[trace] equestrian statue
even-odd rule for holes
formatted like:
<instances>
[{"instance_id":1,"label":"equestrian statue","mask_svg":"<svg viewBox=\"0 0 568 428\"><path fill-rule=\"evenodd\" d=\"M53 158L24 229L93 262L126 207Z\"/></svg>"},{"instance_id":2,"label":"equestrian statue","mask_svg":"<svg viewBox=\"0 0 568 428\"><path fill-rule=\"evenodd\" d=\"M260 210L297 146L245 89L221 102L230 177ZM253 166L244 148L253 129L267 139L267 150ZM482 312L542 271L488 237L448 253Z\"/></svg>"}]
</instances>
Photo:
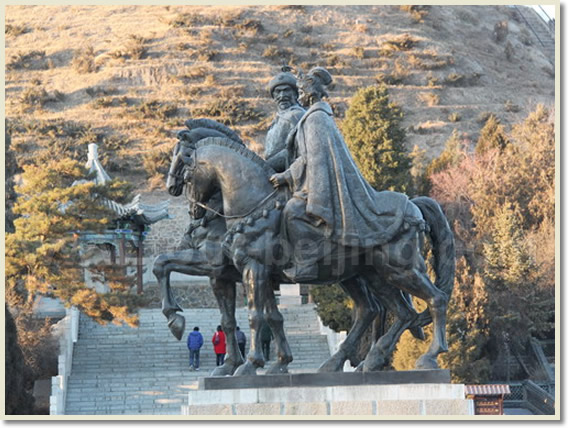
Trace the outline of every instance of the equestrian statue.
<instances>
[{"instance_id":1,"label":"equestrian statue","mask_svg":"<svg viewBox=\"0 0 568 428\"><path fill-rule=\"evenodd\" d=\"M168 178L168 191L175 196L182 195L184 186L192 208L193 228L187 239L195 243L189 249L158 257L154 269L162 287L163 309L173 333L180 339L185 324L169 287L169 271L209 275L228 331L229 363L216 374L250 375L264 365L260 344L259 328L265 319L275 334L278 358L268 373L285 373L292 357L283 328L283 318L277 307L273 290L280 282L303 282L313 284L340 284L353 299L357 308L355 322L340 350L321 366L322 371L339 371L368 326L386 308L394 313L395 321L386 333L377 338L358 370L377 371L385 366L401 334L408 328L415 336L423 338L421 327L433 321L435 334L429 349L417 361L417 368L437 368L437 354L447 351L445 328L447 303L452 290L455 265L453 236L440 206L431 198L421 197L410 200L404 195L394 192L376 192L361 176L334 121L329 105L322 100L332 79L325 68L316 67L306 75L300 74L297 86L300 101L307 109L286 137L283 148L275 152L287 154L283 168L276 168L246 148L232 131L204 119L188 121L189 131L181 131L175 148ZM241 280L248 296L249 319L252 337L250 351L244 365L234 338L235 282ZM431 238L435 262L436 284L429 280L421 250L424 234ZM417 315L407 294L418 297L427 303L428 309Z\"/></svg>"}]
</instances>

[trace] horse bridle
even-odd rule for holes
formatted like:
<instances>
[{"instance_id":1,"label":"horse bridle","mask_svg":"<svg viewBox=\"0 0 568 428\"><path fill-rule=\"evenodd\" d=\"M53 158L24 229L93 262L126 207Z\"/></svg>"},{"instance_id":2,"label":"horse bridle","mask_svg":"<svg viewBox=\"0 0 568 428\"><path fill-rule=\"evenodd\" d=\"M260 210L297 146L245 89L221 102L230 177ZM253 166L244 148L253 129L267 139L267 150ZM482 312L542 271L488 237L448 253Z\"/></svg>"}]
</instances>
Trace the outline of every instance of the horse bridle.
<instances>
[{"instance_id":1,"label":"horse bridle","mask_svg":"<svg viewBox=\"0 0 568 428\"><path fill-rule=\"evenodd\" d=\"M183 180L185 175L184 173L185 169L187 166L187 165L184 161L184 168L183 168L181 173L179 174L175 174L171 172L168 171L168 176L172 177L176 179L180 179ZM181 152L181 147L179 141L177 144L177 150L174 156L180 157L181 155L180 150Z\"/></svg>"},{"instance_id":2,"label":"horse bridle","mask_svg":"<svg viewBox=\"0 0 568 428\"><path fill-rule=\"evenodd\" d=\"M206 204L198 201L195 198L195 186L191 186L193 195L189 195L188 186L186 186L185 196L189 202L225 219L237 219L247 217L253 213L263 205L277 193L279 189L275 189L251 209L246 213L234 215L226 215L210 207ZM197 150L193 150L193 162L194 166L190 168L184 160L185 166L181 175L169 174L174 177L183 179L185 184L187 184L188 180L186 180L186 172L188 172L192 177L198 168L197 157Z\"/></svg>"}]
</instances>

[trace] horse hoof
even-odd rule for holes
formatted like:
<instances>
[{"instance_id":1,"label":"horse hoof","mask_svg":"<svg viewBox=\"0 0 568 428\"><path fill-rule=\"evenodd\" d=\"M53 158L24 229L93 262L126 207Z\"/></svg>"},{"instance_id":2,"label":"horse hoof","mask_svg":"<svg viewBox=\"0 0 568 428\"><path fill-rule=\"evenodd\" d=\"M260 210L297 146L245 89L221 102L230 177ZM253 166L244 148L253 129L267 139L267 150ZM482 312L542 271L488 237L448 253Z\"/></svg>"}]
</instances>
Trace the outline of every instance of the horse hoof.
<instances>
[{"instance_id":1,"label":"horse hoof","mask_svg":"<svg viewBox=\"0 0 568 428\"><path fill-rule=\"evenodd\" d=\"M336 357L332 356L332 357L323 363L317 370L318 373L334 372L338 372L342 371L344 365L345 359L344 359L340 357Z\"/></svg>"},{"instance_id":2,"label":"horse hoof","mask_svg":"<svg viewBox=\"0 0 568 428\"><path fill-rule=\"evenodd\" d=\"M234 374L234 376L249 376L256 375L256 367L249 361L246 362L246 363L237 368L237 369Z\"/></svg>"},{"instance_id":3,"label":"horse hoof","mask_svg":"<svg viewBox=\"0 0 568 428\"><path fill-rule=\"evenodd\" d=\"M415 368L420 370L427 369L425 370L432 369L439 369L439 368L436 357L434 357L427 355L422 355L417 361L415 365Z\"/></svg>"},{"instance_id":4,"label":"horse hoof","mask_svg":"<svg viewBox=\"0 0 568 428\"><path fill-rule=\"evenodd\" d=\"M287 369L288 364L276 363L267 369L266 374L268 375L283 374L287 374L288 372L288 367Z\"/></svg>"},{"instance_id":5,"label":"horse hoof","mask_svg":"<svg viewBox=\"0 0 568 428\"><path fill-rule=\"evenodd\" d=\"M168 319L168 326L173 335L180 341L183 335L185 328L185 318L179 314L173 313Z\"/></svg>"},{"instance_id":6,"label":"horse hoof","mask_svg":"<svg viewBox=\"0 0 568 428\"><path fill-rule=\"evenodd\" d=\"M370 358L369 356L356 368L359 369L362 365L362 372L377 372L383 370L387 366L388 360L384 356L380 355L380 356Z\"/></svg>"},{"instance_id":7,"label":"horse hoof","mask_svg":"<svg viewBox=\"0 0 568 428\"><path fill-rule=\"evenodd\" d=\"M355 372L363 372L364 366L364 361L363 361L356 367Z\"/></svg>"},{"instance_id":8,"label":"horse hoof","mask_svg":"<svg viewBox=\"0 0 568 428\"><path fill-rule=\"evenodd\" d=\"M230 365L224 364L224 365L217 367L211 372L210 376L215 377L230 376L234 373L236 368L234 365Z\"/></svg>"}]
</instances>

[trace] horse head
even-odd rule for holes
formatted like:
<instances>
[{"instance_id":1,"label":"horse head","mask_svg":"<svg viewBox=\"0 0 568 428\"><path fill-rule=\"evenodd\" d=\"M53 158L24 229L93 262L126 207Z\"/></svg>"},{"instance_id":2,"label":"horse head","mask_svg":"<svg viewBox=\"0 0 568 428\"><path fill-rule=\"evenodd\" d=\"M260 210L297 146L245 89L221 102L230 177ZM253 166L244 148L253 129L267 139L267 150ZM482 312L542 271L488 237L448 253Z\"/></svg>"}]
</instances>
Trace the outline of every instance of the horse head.
<instances>
[{"instance_id":1,"label":"horse head","mask_svg":"<svg viewBox=\"0 0 568 428\"><path fill-rule=\"evenodd\" d=\"M205 205L219 189L217 185L217 180L214 173L204 160L199 161L198 156L198 149L194 147L186 147L180 156L184 164L183 175L183 182L187 187L186 191L189 200L191 216L195 219L200 219L205 215L206 211L204 207Z\"/></svg>"},{"instance_id":2,"label":"horse head","mask_svg":"<svg viewBox=\"0 0 568 428\"><path fill-rule=\"evenodd\" d=\"M178 141L173 149L172 158L166 182L166 187L170 195L174 196L178 196L182 194L184 183L183 177L184 173L185 163L183 158L183 154L181 141Z\"/></svg>"},{"instance_id":3,"label":"horse head","mask_svg":"<svg viewBox=\"0 0 568 428\"><path fill-rule=\"evenodd\" d=\"M191 156L191 152L195 149L196 144L201 140L210 137L225 137L225 134L217 130L209 128L200 127L193 129L185 129L177 133L178 141L174 149L171 163L166 184L168 192L173 196L177 196L181 195L185 181L183 180L185 167L188 163Z\"/></svg>"}]
</instances>

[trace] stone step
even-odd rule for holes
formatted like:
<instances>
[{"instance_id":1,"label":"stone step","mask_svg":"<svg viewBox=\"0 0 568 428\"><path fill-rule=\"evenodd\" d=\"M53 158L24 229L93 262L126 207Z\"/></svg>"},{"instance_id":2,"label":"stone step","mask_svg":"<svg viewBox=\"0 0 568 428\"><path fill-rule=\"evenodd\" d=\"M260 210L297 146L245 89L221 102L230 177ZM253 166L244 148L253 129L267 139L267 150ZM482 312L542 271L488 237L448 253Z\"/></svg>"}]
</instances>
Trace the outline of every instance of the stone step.
<instances>
[{"instance_id":1,"label":"stone step","mask_svg":"<svg viewBox=\"0 0 568 428\"><path fill-rule=\"evenodd\" d=\"M67 414L179 414L183 405L187 405L187 392L197 387L199 377L208 376L215 367L216 359L210 339L220 321L220 312L216 309L193 309L182 312L187 321L185 334L181 341L177 341L169 331L166 320L160 310L140 310L139 315L140 324L138 328L112 325L98 325L85 316L80 317L79 340L75 345L72 371L68 383ZM284 328L295 360L289 366L290 373L301 373L314 372L329 355L326 337L320 334L317 317L313 304L304 306L280 308L285 321ZM200 371L190 371L186 343L187 335L198 324L204 337L204 344L200 356ZM247 337L247 351L250 344L247 309L239 308L236 312L236 320ZM274 340L271 345L271 358L276 357ZM258 373L263 374L267 369L259 369ZM269 367L272 361L267 361Z\"/></svg>"}]
</instances>

